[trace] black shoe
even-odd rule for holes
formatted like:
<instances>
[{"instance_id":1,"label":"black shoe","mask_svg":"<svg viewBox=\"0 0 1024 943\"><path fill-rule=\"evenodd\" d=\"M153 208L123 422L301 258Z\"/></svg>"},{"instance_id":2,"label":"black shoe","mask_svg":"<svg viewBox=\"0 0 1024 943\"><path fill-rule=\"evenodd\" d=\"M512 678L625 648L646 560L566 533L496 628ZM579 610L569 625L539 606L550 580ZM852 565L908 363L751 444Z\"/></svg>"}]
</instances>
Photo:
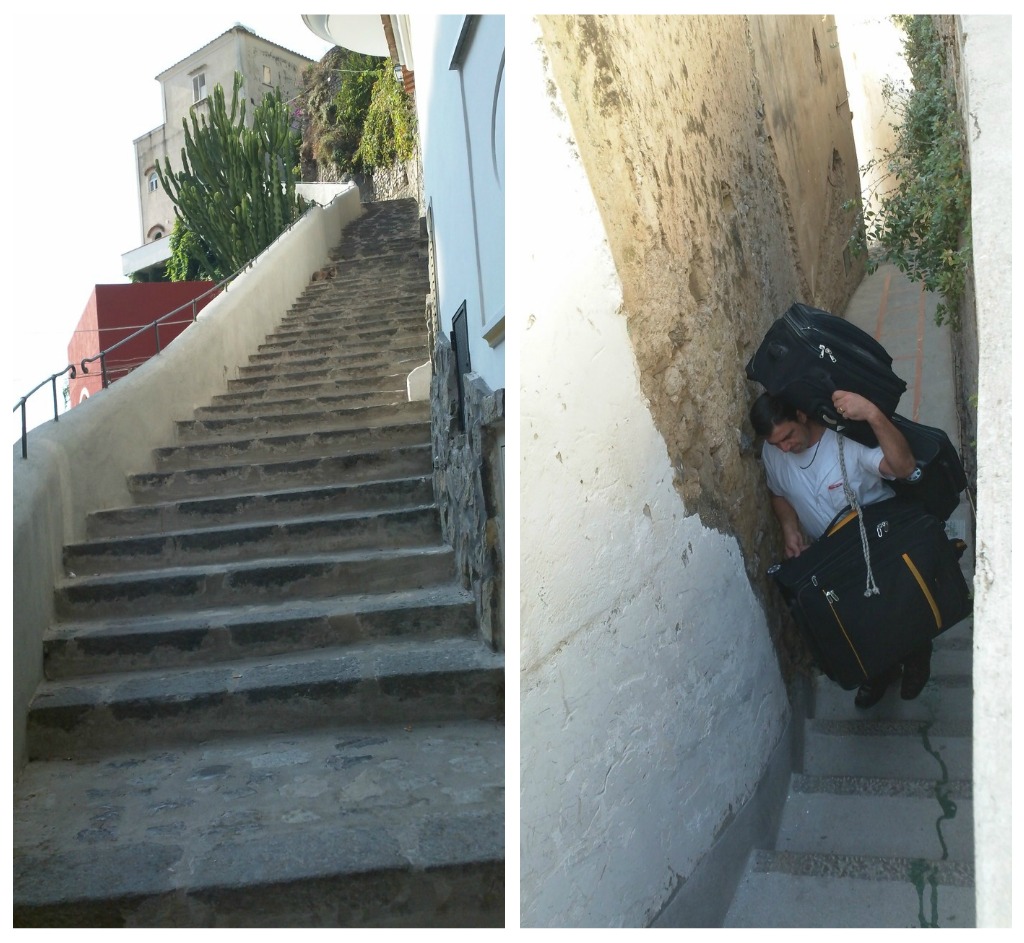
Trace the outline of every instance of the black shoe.
<instances>
[{"instance_id":1,"label":"black shoe","mask_svg":"<svg viewBox=\"0 0 1024 943\"><path fill-rule=\"evenodd\" d=\"M869 679L861 684L855 697L855 706L862 709L870 708L879 702L884 696L890 684L894 682L898 675L898 668L894 668L875 678Z\"/></svg>"},{"instance_id":2,"label":"black shoe","mask_svg":"<svg viewBox=\"0 0 1024 943\"><path fill-rule=\"evenodd\" d=\"M905 660L903 667L903 675L901 685L901 698L905 700L912 700L918 697L930 678L930 661L932 653L932 644L928 643L926 647L914 653Z\"/></svg>"}]
</instances>

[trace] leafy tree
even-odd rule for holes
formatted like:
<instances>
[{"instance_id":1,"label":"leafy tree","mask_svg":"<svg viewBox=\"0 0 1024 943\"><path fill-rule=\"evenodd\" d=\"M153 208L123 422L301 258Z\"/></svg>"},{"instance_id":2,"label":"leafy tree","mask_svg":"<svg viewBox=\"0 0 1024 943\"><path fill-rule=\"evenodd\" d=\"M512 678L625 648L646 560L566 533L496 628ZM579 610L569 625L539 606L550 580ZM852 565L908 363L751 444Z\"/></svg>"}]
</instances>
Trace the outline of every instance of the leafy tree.
<instances>
[{"instance_id":1,"label":"leafy tree","mask_svg":"<svg viewBox=\"0 0 1024 943\"><path fill-rule=\"evenodd\" d=\"M356 157L365 167L387 166L396 162L410 159L414 155L416 140L415 117L410 101L394 77L392 64L388 59L381 67L377 74Z\"/></svg>"},{"instance_id":2,"label":"leafy tree","mask_svg":"<svg viewBox=\"0 0 1024 943\"><path fill-rule=\"evenodd\" d=\"M306 123L303 146L303 157L334 173L358 173L410 157L414 150L415 132L410 103L395 80L391 60L359 54L336 47L305 72L300 112Z\"/></svg>"},{"instance_id":3,"label":"leafy tree","mask_svg":"<svg viewBox=\"0 0 1024 943\"><path fill-rule=\"evenodd\" d=\"M246 105L240 94L243 77L236 72L230 113L227 109L223 87L217 84L209 98L209 119L191 114L191 124L184 118L185 146L181 152L182 169L175 173L165 157L163 168L156 166L161 185L175 205L176 216L195 239L178 238L202 275L215 279L238 270L268 246L304 210L304 202L295 193L296 140L290 126L291 117L278 88L254 108L252 126L245 125Z\"/></svg>"},{"instance_id":4,"label":"leafy tree","mask_svg":"<svg viewBox=\"0 0 1024 943\"><path fill-rule=\"evenodd\" d=\"M218 281L230 274L230 271L222 271L217 262L199 236L184 225L180 218L176 218L170 238L171 254L166 267L166 278L172 282L191 281L212 277ZM198 258L206 258L206 265L199 265Z\"/></svg>"},{"instance_id":5,"label":"leafy tree","mask_svg":"<svg viewBox=\"0 0 1024 943\"><path fill-rule=\"evenodd\" d=\"M927 290L940 293L942 299L936 308L936 322L958 326L958 306L964 293L971 257L970 216L970 182L964 158L964 134L954 86L947 67L944 47L930 15L902 15L891 18L905 32L904 54L911 73L911 88L887 79L883 84L882 95L894 115L895 142L885 153L862 168L863 175L882 172L874 187L891 180L895 186L880 198L877 209L861 209L860 228L851 241L857 253L875 246L879 254L868 259L869 272L874 270L881 260L891 261L910 278L922 282Z\"/></svg>"}]
</instances>

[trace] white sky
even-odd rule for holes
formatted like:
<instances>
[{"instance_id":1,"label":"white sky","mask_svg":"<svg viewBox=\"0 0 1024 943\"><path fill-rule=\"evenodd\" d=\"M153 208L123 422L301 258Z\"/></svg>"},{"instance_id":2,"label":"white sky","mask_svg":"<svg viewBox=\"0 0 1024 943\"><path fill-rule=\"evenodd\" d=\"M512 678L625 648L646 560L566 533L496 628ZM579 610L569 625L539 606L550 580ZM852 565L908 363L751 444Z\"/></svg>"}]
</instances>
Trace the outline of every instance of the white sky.
<instances>
[{"instance_id":1,"label":"white sky","mask_svg":"<svg viewBox=\"0 0 1024 943\"><path fill-rule=\"evenodd\" d=\"M266 39L316 60L331 47L308 31L301 18L302 6L288 14L288 1L266 8L261 4L207 4L194 10L185 4L135 5L133 13L54 13L51 5L35 15L4 13L0 18L15 105L5 121L3 153L8 248L3 252L7 287L17 285L8 315L15 332L6 359L11 365L11 384L8 389L11 443L20 436L20 418L13 408L24 393L67 365L67 343L96 284L125 284L120 255L141 245L133 140L164 123L160 87L154 77L239 22ZM48 386L33 395L29 405L29 426L52 418L52 397Z\"/></svg>"}]
</instances>

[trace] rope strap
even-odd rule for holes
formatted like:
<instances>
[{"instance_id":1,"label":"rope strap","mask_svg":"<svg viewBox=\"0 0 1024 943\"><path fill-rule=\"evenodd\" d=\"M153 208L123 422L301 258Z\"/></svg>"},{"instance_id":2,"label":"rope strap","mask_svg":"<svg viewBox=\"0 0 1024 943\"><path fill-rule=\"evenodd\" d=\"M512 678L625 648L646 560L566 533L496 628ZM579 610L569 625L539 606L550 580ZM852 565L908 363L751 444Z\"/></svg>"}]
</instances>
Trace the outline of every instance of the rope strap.
<instances>
[{"instance_id":1,"label":"rope strap","mask_svg":"<svg viewBox=\"0 0 1024 943\"><path fill-rule=\"evenodd\" d=\"M863 512L849 483L844 454L843 442L844 436L837 431L839 460L843 478L844 492L847 501L857 514L863 553L867 570L866 587L863 596L879 595L880 591L876 585L871 566L870 553L865 525L863 519Z\"/></svg>"}]
</instances>

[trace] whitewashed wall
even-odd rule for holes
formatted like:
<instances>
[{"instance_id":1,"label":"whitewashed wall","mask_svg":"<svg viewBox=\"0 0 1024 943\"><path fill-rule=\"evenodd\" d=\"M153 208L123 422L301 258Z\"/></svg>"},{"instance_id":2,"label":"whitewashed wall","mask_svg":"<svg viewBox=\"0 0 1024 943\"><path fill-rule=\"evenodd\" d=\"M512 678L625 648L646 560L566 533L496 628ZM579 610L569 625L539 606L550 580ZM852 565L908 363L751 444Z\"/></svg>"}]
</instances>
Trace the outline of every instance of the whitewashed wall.
<instances>
[{"instance_id":1,"label":"whitewashed wall","mask_svg":"<svg viewBox=\"0 0 1024 943\"><path fill-rule=\"evenodd\" d=\"M504 303L505 220L504 141L504 16L481 16L459 69L450 68L465 16L413 16L412 36L423 167L424 200L432 206L440 325L445 334L451 330L452 317L465 300L473 370L495 391L505 386Z\"/></svg>"},{"instance_id":2,"label":"whitewashed wall","mask_svg":"<svg viewBox=\"0 0 1024 943\"><path fill-rule=\"evenodd\" d=\"M678 880L689 875L754 789L788 720L788 704L763 615L749 587L737 543L685 515L663 440L654 427L641 392L624 319L619 311L621 292L601 222L558 97L544 64L539 31L517 46L517 100L529 118L531 162L544 169L539 217L529 231L524 270L516 277L530 287L520 329L521 411L521 860L521 905L523 926L640 926L655 917Z\"/></svg>"},{"instance_id":3,"label":"whitewashed wall","mask_svg":"<svg viewBox=\"0 0 1024 943\"><path fill-rule=\"evenodd\" d=\"M1010 16L960 16L965 74L972 181L972 230L979 346L976 557L974 588L974 804L978 927L1010 927L1012 923L1012 754L1008 746L1012 737L1012 612L1014 595L1012 566L1013 522L1010 514L1013 486L1013 465L1007 458L1012 435L1013 372L1017 363L1010 342L1012 316L1011 185L1014 157L1010 120L1013 111L1010 78L1012 73Z\"/></svg>"}]
</instances>

